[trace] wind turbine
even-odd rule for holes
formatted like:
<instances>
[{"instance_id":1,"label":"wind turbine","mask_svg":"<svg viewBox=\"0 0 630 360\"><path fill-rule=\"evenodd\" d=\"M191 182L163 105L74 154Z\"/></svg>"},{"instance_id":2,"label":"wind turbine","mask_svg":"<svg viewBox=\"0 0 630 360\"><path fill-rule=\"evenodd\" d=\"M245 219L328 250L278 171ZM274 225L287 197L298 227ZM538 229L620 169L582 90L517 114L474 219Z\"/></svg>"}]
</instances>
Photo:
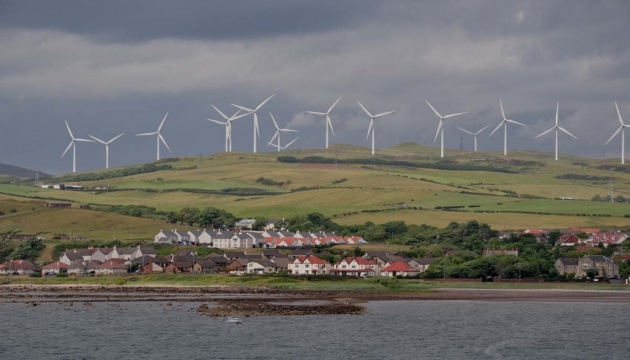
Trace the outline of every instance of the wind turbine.
<instances>
[{"instance_id":1,"label":"wind turbine","mask_svg":"<svg viewBox=\"0 0 630 360\"><path fill-rule=\"evenodd\" d=\"M444 125L443 127L444 120L453 117L461 115L466 114L466 112L457 113L443 116L427 101L429 100L425 100L428 105L440 120L438 126L436 134L434 141L435 142L440 135L441 139L441 150L440 155L442 159L444 156Z\"/></svg>"},{"instance_id":2,"label":"wind turbine","mask_svg":"<svg viewBox=\"0 0 630 360\"><path fill-rule=\"evenodd\" d=\"M485 127L478 131L474 133L464 129L460 127L458 127L459 130L473 136L474 138L474 150L476 153L477 149L477 135L484 131L486 129L491 125L489 124L490 125L486 125Z\"/></svg>"},{"instance_id":3,"label":"wind turbine","mask_svg":"<svg viewBox=\"0 0 630 360\"><path fill-rule=\"evenodd\" d=\"M254 122L253 126L254 130L253 143L253 152L255 153L257 152L256 139L260 136L259 133L258 118L257 111L268 101L273 97L276 95L274 94L268 98L258 105L255 109L251 109L241 106L234 104L231 105L234 106L240 109L249 112L246 114L253 114L254 116Z\"/></svg>"},{"instance_id":4,"label":"wind turbine","mask_svg":"<svg viewBox=\"0 0 630 360\"><path fill-rule=\"evenodd\" d=\"M279 152L281 147L281 145L280 147L281 141L280 136L281 132L299 132L298 130L294 130L285 128L280 129L274 117L270 111L270 115L277 130L276 131L270 142L273 142L277 137L277 148Z\"/></svg>"},{"instance_id":5,"label":"wind turbine","mask_svg":"<svg viewBox=\"0 0 630 360\"><path fill-rule=\"evenodd\" d=\"M390 111L374 115L372 115L358 100L357 102L359 105L368 116L370 117L370 121L368 130L366 138L366 142L369 138L370 134L371 131L372 139L371 137L372 149L372 155L376 154L375 153L375 129L374 120L377 118L390 114L397 112L395 111Z\"/></svg>"},{"instance_id":6,"label":"wind turbine","mask_svg":"<svg viewBox=\"0 0 630 360\"><path fill-rule=\"evenodd\" d=\"M559 130L567 134L577 140L577 137L576 137L565 129L561 127L558 125L558 121L559 103L557 103L557 106L555 122L555 126L547 130L535 137L536 138L538 138L554 130L555 130L555 160L558 161L558 130Z\"/></svg>"},{"instance_id":7,"label":"wind turbine","mask_svg":"<svg viewBox=\"0 0 630 360\"><path fill-rule=\"evenodd\" d=\"M76 173L76 142L94 142L91 140L79 138L75 138L67 122L66 120L65 123L68 131L71 138L71 140L69 144L63 153L61 157L62 159L71 147L73 148L73 173Z\"/></svg>"},{"instance_id":8,"label":"wind turbine","mask_svg":"<svg viewBox=\"0 0 630 360\"><path fill-rule=\"evenodd\" d=\"M323 116L327 117L326 118L326 126L325 124L326 132L326 138L325 136L326 142L326 150L329 146L329 139L328 130L329 128L332 133L334 136L334 132L332 124L329 115L332 110L341 99L341 97L335 101L335 102L328 110L327 112L323 113L322 112L306 111L308 113Z\"/></svg>"},{"instance_id":9,"label":"wind turbine","mask_svg":"<svg viewBox=\"0 0 630 360\"><path fill-rule=\"evenodd\" d=\"M299 139L299 137L297 137L297 138L293 140L286 145L284 146L279 145L281 144L275 144L272 142L273 140L268 143L268 145L272 146L277 147L278 151L282 150L286 150L289 146Z\"/></svg>"},{"instance_id":10,"label":"wind turbine","mask_svg":"<svg viewBox=\"0 0 630 360\"><path fill-rule=\"evenodd\" d=\"M105 145L106 151L106 169L110 168L109 167L108 165L109 161L109 144L111 143L123 135L125 133L122 133L117 136L106 142L102 140L91 135L88 135L92 138L98 142Z\"/></svg>"},{"instance_id":11,"label":"wind turbine","mask_svg":"<svg viewBox=\"0 0 630 360\"><path fill-rule=\"evenodd\" d=\"M618 114L618 118L621 125L620 126L606 143L606 145L618 134L621 132L621 138L622 142L621 143L621 164L625 164L625 128L630 127L630 125L626 124L624 124L618 107L617 103L615 102L616 109Z\"/></svg>"},{"instance_id":12,"label":"wind turbine","mask_svg":"<svg viewBox=\"0 0 630 360\"><path fill-rule=\"evenodd\" d=\"M170 153L171 150L164 139L160 132L168 115L168 111L159 126L157 131L148 133L137 134L134 136L147 136L156 135L157 147L157 160L160 160L160 141L166 146Z\"/></svg>"},{"instance_id":13,"label":"wind turbine","mask_svg":"<svg viewBox=\"0 0 630 360\"><path fill-rule=\"evenodd\" d=\"M495 129L491 132L489 136L492 136L502 125L504 128L504 156L508 155L507 154L507 124L510 123L515 124L526 127L527 125L521 123L513 120L507 119L505 116L504 110L503 108L501 99L500 98L500 103L501 111L503 119Z\"/></svg>"},{"instance_id":14,"label":"wind turbine","mask_svg":"<svg viewBox=\"0 0 630 360\"><path fill-rule=\"evenodd\" d=\"M213 104L212 107L227 121L223 122L211 119L206 119L209 121L222 125L226 126L225 145L225 152L232 152L232 139L231 132L232 128L231 123L232 121L245 116L249 114L242 114L239 116L241 109L239 109L232 117L228 117L217 108Z\"/></svg>"}]
</instances>

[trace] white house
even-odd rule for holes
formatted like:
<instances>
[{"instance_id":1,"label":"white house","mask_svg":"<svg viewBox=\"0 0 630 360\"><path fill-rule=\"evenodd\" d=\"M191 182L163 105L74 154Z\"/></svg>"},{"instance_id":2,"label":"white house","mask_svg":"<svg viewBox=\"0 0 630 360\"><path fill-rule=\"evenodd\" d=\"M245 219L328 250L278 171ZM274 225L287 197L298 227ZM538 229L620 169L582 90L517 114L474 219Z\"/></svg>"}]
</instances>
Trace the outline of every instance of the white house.
<instances>
[{"instance_id":1,"label":"white house","mask_svg":"<svg viewBox=\"0 0 630 360\"><path fill-rule=\"evenodd\" d=\"M295 275L303 275L307 274L314 275L322 275L329 274L333 267L328 261L319 258L313 255L309 255L307 256L299 256L289 262L288 267L288 273Z\"/></svg>"},{"instance_id":2,"label":"white house","mask_svg":"<svg viewBox=\"0 0 630 360\"><path fill-rule=\"evenodd\" d=\"M334 267L331 271L333 274L345 276L345 275L352 276L363 277L376 276L380 274L380 269L376 261L372 260L365 259L361 257L347 257L334 265Z\"/></svg>"},{"instance_id":3,"label":"white house","mask_svg":"<svg viewBox=\"0 0 630 360\"><path fill-rule=\"evenodd\" d=\"M276 264L268 260L262 259L257 259L255 260L250 260L247 265L246 273L251 274L257 274L274 273L278 272L278 268L277 268Z\"/></svg>"}]
</instances>

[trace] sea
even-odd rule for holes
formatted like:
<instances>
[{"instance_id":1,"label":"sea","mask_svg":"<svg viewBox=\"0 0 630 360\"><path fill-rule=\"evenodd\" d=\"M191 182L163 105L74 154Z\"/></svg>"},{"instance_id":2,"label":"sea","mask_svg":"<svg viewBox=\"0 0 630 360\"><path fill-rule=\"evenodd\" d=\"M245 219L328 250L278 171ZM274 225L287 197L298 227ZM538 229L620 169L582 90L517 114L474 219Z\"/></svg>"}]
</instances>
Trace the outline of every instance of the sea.
<instances>
[{"instance_id":1,"label":"sea","mask_svg":"<svg viewBox=\"0 0 630 360\"><path fill-rule=\"evenodd\" d=\"M29 304L7 302L0 304L0 359L151 359L170 360L195 359L630 359L630 303L511 301L417 301L372 301L364 304L368 312L363 315L241 317L242 323L229 322L222 318L205 317L196 310L200 302L104 302L63 304L54 302L33 306Z\"/></svg>"}]
</instances>

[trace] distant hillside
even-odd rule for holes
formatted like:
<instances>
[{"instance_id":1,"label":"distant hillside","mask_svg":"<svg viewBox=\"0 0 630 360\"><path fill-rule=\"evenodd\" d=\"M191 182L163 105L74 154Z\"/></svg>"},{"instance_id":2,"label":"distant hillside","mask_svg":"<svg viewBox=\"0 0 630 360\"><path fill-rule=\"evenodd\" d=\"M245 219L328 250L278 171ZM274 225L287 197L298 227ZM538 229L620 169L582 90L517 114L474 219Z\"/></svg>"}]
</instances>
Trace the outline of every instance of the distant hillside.
<instances>
[{"instance_id":1,"label":"distant hillside","mask_svg":"<svg viewBox=\"0 0 630 360\"><path fill-rule=\"evenodd\" d=\"M31 179L35 179L37 171L16 166L5 164L0 164L0 176L5 176L22 178ZM52 177L52 175L44 173L40 171L39 176L40 179Z\"/></svg>"}]
</instances>

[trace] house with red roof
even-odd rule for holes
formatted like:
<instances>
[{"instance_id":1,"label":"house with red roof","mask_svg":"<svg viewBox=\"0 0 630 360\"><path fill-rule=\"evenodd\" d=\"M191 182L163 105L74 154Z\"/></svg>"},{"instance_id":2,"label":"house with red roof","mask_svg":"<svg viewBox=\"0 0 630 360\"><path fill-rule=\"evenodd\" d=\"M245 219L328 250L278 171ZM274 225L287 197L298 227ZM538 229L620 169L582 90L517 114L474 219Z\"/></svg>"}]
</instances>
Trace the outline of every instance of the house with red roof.
<instances>
[{"instance_id":1,"label":"house with red roof","mask_svg":"<svg viewBox=\"0 0 630 360\"><path fill-rule=\"evenodd\" d=\"M329 274L333 267L328 261L319 258L313 255L303 255L295 258L289 262L288 266L288 270L289 274L298 275L303 275L307 274L314 275L320 275Z\"/></svg>"},{"instance_id":2,"label":"house with red roof","mask_svg":"<svg viewBox=\"0 0 630 360\"><path fill-rule=\"evenodd\" d=\"M69 265L59 261L52 263L45 266L41 269L43 275L62 274L64 274L68 272Z\"/></svg>"},{"instance_id":3,"label":"house with red roof","mask_svg":"<svg viewBox=\"0 0 630 360\"><path fill-rule=\"evenodd\" d=\"M25 260L19 259L17 260L12 260L3 264L6 266L5 273L8 274L28 275L36 271L36 265L29 260Z\"/></svg>"},{"instance_id":4,"label":"house with red roof","mask_svg":"<svg viewBox=\"0 0 630 360\"><path fill-rule=\"evenodd\" d=\"M95 271L95 275L116 275L127 274L128 270L127 266L119 261L111 259L99 265L98 266Z\"/></svg>"},{"instance_id":5,"label":"house with red roof","mask_svg":"<svg viewBox=\"0 0 630 360\"><path fill-rule=\"evenodd\" d=\"M392 264L381 269L380 275L387 277L406 276L410 276L419 274L420 272L415 268L402 261L400 261Z\"/></svg>"},{"instance_id":6,"label":"house with red roof","mask_svg":"<svg viewBox=\"0 0 630 360\"><path fill-rule=\"evenodd\" d=\"M572 234L568 234L560 237L556 242L556 246L574 246L582 242L576 235Z\"/></svg>"},{"instance_id":7,"label":"house with red roof","mask_svg":"<svg viewBox=\"0 0 630 360\"><path fill-rule=\"evenodd\" d=\"M343 276L347 276L368 277L376 276L380 274L380 268L376 261L367 259L360 257L347 257L342 260L334 265L333 269L331 270L331 274Z\"/></svg>"}]
</instances>

